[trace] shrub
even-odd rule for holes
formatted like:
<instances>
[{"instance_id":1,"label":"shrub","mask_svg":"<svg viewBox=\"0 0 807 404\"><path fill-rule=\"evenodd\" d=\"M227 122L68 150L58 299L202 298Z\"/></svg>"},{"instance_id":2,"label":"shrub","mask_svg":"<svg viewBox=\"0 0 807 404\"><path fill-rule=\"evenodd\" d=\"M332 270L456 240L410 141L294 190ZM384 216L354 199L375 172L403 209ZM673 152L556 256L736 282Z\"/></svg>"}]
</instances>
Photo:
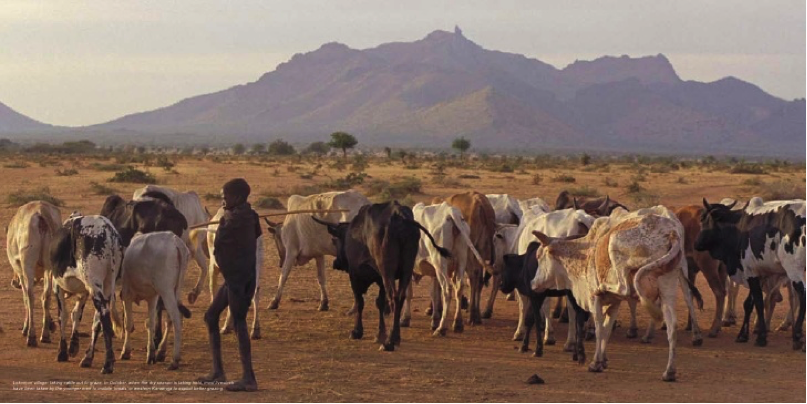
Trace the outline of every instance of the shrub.
<instances>
[{"instance_id":1,"label":"shrub","mask_svg":"<svg viewBox=\"0 0 807 404\"><path fill-rule=\"evenodd\" d=\"M118 191L115 189L93 181L94 182L90 182L90 191L97 195L109 195L116 194Z\"/></svg>"},{"instance_id":2,"label":"shrub","mask_svg":"<svg viewBox=\"0 0 807 404\"><path fill-rule=\"evenodd\" d=\"M462 174L457 176L460 179L480 179L481 177L477 175L469 174Z\"/></svg>"},{"instance_id":3,"label":"shrub","mask_svg":"<svg viewBox=\"0 0 807 404\"><path fill-rule=\"evenodd\" d=\"M169 160L167 156L159 156L155 165L162 168L166 171L172 171L176 164L170 160Z\"/></svg>"},{"instance_id":4,"label":"shrub","mask_svg":"<svg viewBox=\"0 0 807 404\"><path fill-rule=\"evenodd\" d=\"M537 173L532 176L532 184L535 185L540 185L542 181L542 176L539 174Z\"/></svg>"},{"instance_id":5,"label":"shrub","mask_svg":"<svg viewBox=\"0 0 807 404\"><path fill-rule=\"evenodd\" d=\"M129 166L125 170L117 172L109 181L112 182L135 183L153 184L156 183L156 178L150 173L136 169L136 168Z\"/></svg>"},{"instance_id":6,"label":"shrub","mask_svg":"<svg viewBox=\"0 0 807 404\"><path fill-rule=\"evenodd\" d=\"M413 177L403 177L391 183L385 180L377 179L370 181L367 185L368 194L377 196L382 200L388 200L399 199L411 194L417 194L421 192L422 183L420 179Z\"/></svg>"},{"instance_id":7,"label":"shrub","mask_svg":"<svg viewBox=\"0 0 807 404\"><path fill-rule=\"evenodd\" d=\"M677 179L677 183L682 184L687 184L688 182L685 177L681 176L680 175Z\"/></svg>"},{"instance_id":8,"label":"shrub","mask_svg":"<svg viewBox=\"0 0 807 404\"><path fill-rule=\"evenodd\" d=\"M342 178L338 178L332 181L328 186L332 188L343 189L348 189L358 185L362 184L368 176L365 172L358 173L352 172Z\"/></svg>"},{"instance_id":9,"label":"shrub","mask_svg":"<svg viewBox=\"0 0 807 404\"><path fill-rule=\"evenodd\" d=\"M764 183L758 187L757 195L767 201L772 200L805 199L805 188L803 184L796 184L792 182L782 180L769 183Z\"/></svg>"},{"instance_id":10,"label":"shrub","mask_svg":"<svg viewBox=\"0 0 807 404\"><path fill-rule=\"evenodd\" d=\"M756 175L768 174L764 167L758 164L739 163L731 167L732 168L728 171L732 174L758 174Z\"/></svg>"},{"instance_id":11,"label":"shrub","mask_svg":"<svg viewBox=\"0 0 807 404\"><path fill-rule=\"evenodd\" d=\"M321 193L323 192L323 187L318 184L313 184L309 185L300 185L296 186L291 189L291 194L304 196Z\"/></svg>"},{"instance_id":12,"label":"shrub","mask_svg":"<svg viewBox=\"0 0 807 404\"><path fill-rule=\"evenodd\" d=\"M753 178L748 178L744 179L741 183L741 185L752 186L759 186L763 185L763 181L758 177L751 177Z\"/></svg>"},{"instance_id":13,"label":"shrub","mask_svg":"<svg viewBox=\"0 0 807 404\"><path fill-rule=\"evenodd\" d=\"M35 189L29 191L19 190L8 195L7 200L8 203L15 206L21 206L29 202L41 200L48 202L56 206L64 206L64 202L62 200L51 195L49 187L43 187Z\"/></svg>"},{"instance_id":14,"label":"shrub","mask_svg":"<svg viewBox=\"0 0 807 404\"><path fill-rule=\"evenodd\" d=\"M578 188L570 188L568 191L573 195L577 197L595 197L600 195L599 191L586 185Z\"/></svg>"},{"instance_id":15,"label":"shrub","mask_svg":"<svg viewBox=\"0 0 807 404\"><path fill-rule=\"evenodd\" d=\"M552 178L553 183L554 182L571 183L575 183L576 181L575 177L565 174L559 174Z\"/></svg>"},{"instance_id":16,"label":"shrub","mask_svg":"<svg viewBox=\"0 0 807 404\"><path fill-rule=\"evenodd\" d=\"M79 174L79 173L76 169L70 168L71 169L66 169L62 170L58 169L54 171L57 176L71 176Z\"/></svg>"},{"instance_id":17,"label":"shrub","mask_svg":"<svg viewBox=\"0 0 807 404\"><path fill-rule=\"evenodd\" d=\"M124 170L127 166L123 164L114 163L106 164L97 163L93 163L89 166L92 168L99 171L119 171Z\"/></svg>"},{"instance_id":18,"label":"shrub","mask_svg":"<svg viewBox=\"0 0 807 404\"><path fill-rule=\"evenodd\" d=\"M255 207L262 209L286 209L283 205L277 198L273 197L260 197L254 204Z\"/></svg>"},{"instance_id":19,"label":"shrub","mask_svg":"<svg viewBox=\"0 0 807 404\"><path fill-rule=\"evenodd\" d=\"M641 192L632 193L631 196L636 208L639 208L655 206L659 204L659 196L655 194L649 192L643 191L639 191Z\"/></svg>"},{"instance_id":20,"label":"shrub","mask_svg":"<svg viewBox=\"0 0 807 404\"><path fill-rule=\"evenodd\" d=\"M4 165L5 168L9 168L18 169L28 168L30 166L26 163L24 162L14 161L16 162L9 163Z\"/></svg>"},{"instance_id":21,"label":"shrub","mask_svg":"<svg viewBox=\"0 0 807 404\"><path fill-rule=\"evenodd\" d=\"M605 186L610 187L617 187L619 186L618 182L617 182L610 177L605 177L604 184Z\"/></svg>"},{"instance_id":22,"label":"shrub","mask_svg":"<svg viewBox=\"0 0 807 404\"><path fill-rule=\"evenodd\" d=\"M284 156L288 155L292 155L296 154L295 148L287 142L283 140L276 140L269 144L267 151L271 155Z\"/></svg>"},{"instance_id":23,"label":"shrub","mask_svg":"<svg viewBox=\"0 0 807 404\"><path fill-rule=\"evenodd\" d=\"M644 189L638 182L634 180L633 182L629 184L626 188L626 191L630 194L635 194L640 193L644 191Z\"/></svg>"}]
</instances>

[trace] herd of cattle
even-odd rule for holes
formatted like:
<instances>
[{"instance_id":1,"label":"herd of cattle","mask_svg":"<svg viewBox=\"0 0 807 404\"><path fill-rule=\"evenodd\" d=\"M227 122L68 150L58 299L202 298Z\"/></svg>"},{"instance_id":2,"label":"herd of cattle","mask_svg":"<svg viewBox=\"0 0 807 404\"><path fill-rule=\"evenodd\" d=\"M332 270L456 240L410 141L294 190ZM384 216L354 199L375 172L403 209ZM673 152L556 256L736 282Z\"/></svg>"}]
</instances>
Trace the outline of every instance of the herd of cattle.
<instances>
[{"instance_id":1,"label":"herd of cattle","mask_svg":"<svg viewBox=\"0 0 807 404\"><path fill-rule=\"evenodd\" d=\"M464 331L463 309L467 309L471 326L492 316L497 292L516 294L520 315L513 340L523 340L522 351L528 351L531 329L537 330L535 356L541 356L544 344L555 344L553 318L569 319L569 331L564 347L581 364L586 361L584 343L593 325L596 349L588 370L598 373L608 367L606 348L621 302L626 300L632 313L627 337L637 338L636 306L640 302L652 318L642 341L649 342L660 320L666 324L670 355L662 380L675 381L676 300L679 287L687 304L693 345L703 343L695 306L704 304L693 278L701 271L716 299L716 311L707 336L715 337L723 326L733 324L736 297L740 284L750 289L737 342L748 341L751 312L756 309L756 346L766 345L771 315L784 285L792 303L782 330L792 326L793 348L804 350L802 331L805 309L805 200L767 201L752 197L741 209L732 200L682 207L674 212L663 206L632 211L608 197L577 201L564 191L552 208L540 198L518 200L511 196L466 192L409 208L394 202L374 204L358 192L351 190L288 198L288 210L342 210L325 214L287 215L282 224L265 220L278 252L281 270L277 291L268 308L278 310L291 269L315 259L321 296L319 311L330 309L324 256L334 256L333 268L348 272L354 299L355 324L349 338L362 339L364 295L372 284L378 285L379 327L375 338L383 350L393 351L411 320L412 282L426 276L434 278L429 312L434 336L445 336L450 302L454 302L453 332ZM129 336L133 330L132 303L148 301L147 363L165 360L169 329L174 331L172 370L179 366L183 319L192 314L181 302L180 289L191 258L201 267L201 276L186 298L194 304L208 278L211 297L217 283L217 267L212 250L221 208L212 218L196 194L150 185L136 191L129 202L116 195L107 198L99 215L72 214L62 223L60 209L39 200L20 207L7 229L7 254L14 272L12 285L22 290L26 313L23 329L29 347L37 344L34 316L34 284L44 281L41 342L50 342L50 299L55 294L59 316L60 338L58 362L79 354L78 327L88 296L95 307L90 343L80 366L91 367L96 342L102 331L106 350L103 373L112 373L115 360L111 339L115 332L125 336L121 359L131 358ZM69 347L63 330L67 321L66 297L76 296ZM260 285L254 296L253 339L260 339ZM258 239L256 276L260 276L264 256L263 236ZM493 284L482 311L482 292L485 284ZM116 308L116 285L123 305L123 319ZM386 331L385 314L393 313L391 332ZM554 312L546 297L558 297ZM229 315L222 330L231 330ZM164 332L161 314L168 313Z\"/></svg>"}]
</instances>

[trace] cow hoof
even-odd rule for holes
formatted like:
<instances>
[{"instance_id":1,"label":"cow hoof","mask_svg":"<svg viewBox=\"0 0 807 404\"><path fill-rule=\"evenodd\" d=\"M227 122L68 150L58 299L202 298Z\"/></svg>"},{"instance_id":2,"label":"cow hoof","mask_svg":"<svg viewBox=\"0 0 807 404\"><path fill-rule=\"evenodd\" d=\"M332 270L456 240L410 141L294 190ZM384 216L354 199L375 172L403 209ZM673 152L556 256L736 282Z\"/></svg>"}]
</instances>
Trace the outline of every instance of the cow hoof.
<instances>
[{"instance_id":1,"label":"cow hoof","mask_svg":"<svg viewBox=\"0 0 807 404\"><path fill-rule=\"evenodd\" d=\"M164 362L166 358L166 353L162 351L158 351L156 355L156 362Z\"/></svg>"},{"instance_id":2,"label":"cow hoof","mask_svg":"<svg viewBox=\"0 0 807 404\"><path fill-rule=\"evenodd\" d=\"M323 302L322 300L318 308L318 311L328 311L329 309L329 302L328 300L324 300ZM277 308L276 306L275 308Z\"/></svg>"},{"instance_id":3,"label":"cow hoof","mask_svg":"<svg viewBox=\"0 0 807 404\"><path fill-rule=\"evenodd\" d=\"M402 327L410 327L410 323L411 319L409 318L402 318L399 323L399 326Z\"/></svg>"},{"instance_id":4,"label":"cow hoof","mask_svg":"<svg viewBox=\"0 0 807 404\"><path fill-rule=\"evenodd\" d=\"M789 331L790 330L790 326L791 325L783 324L778 327L777 327L776 331L783 332Z\"/></svg>"},{"instance_id":5,"label":"cow hoof","mask_svg":"<svg viewBox=\"0 0 807 404\"><path fill-rule=\"evenodd\" d=\"M256 328L252 330L251 337L252 340L257 340L261 339L261 332L259 328Z\"/></svg>"},{"instance_id":6,"label":"cow hoof","mask_svg":"<svg viewBox=\"0 0 807 404\"><path fill-rule=\"evenodd\" d=\"M71 339L71 341L69 345L68 352L70 357L74 357L78 354L79 350L79 343L78 339Z\"/></svg>"},{"instance_id":7,"label":"cow hoof","mask_svg":"<svg viewBox=\"0 0 807 404\"><path fill-rule=\"evenodd\" d=\"M529 350L527 346L523 345L521 347L520 345L519 352L521 353L525 353Z\"/></svg>"},{"instance_id":8,"label":"cow hoof","mask_svg":"<svg viewBox=\"0 0 807 404\"><path fill-rule=\"evenodd\" d=\"M748 335L744 334L741 334L736 337L735 342L740 343L744 343L748 342L749 338Z\"/></svg>"},{"instance_id":9,"label":"cow hoof","mask_svg":"<svg viewBox=\"0 0 807 404\"><path fill-rule=\"evenodd\" d=\"M390 352L394 351L395 347L395 345L391 343L385 343L380 346L379 351L383 351Z\"/></svg>"},{"instance_id":10,"label":"cow hoof","mask_svg":"<svg viewBox=\"0 0 807 404\"><path fill-rule=\"evenodd\" d=\"M37 341L35 337L31 336L30 335L27 339L27 346L30 347L37 347Z\"/></svg>"},{"instance_id":11,"label":"cow hoof","mask_svg":"<svg viewBox=\"0 0 807 404\"><path fill-rule=\"evenodd\" d=\"M456 323L455 321L453 328L453 332L458 333L462 333L464 330L464 325L462 321L457 321Z\"/></svg>"},{"instance_id":12,"label":"cow hoof","mask_svg":"<svg viewBox=\"0 0 807 404\"><path fill-rule=\"evenodd\" d=\"M578 354L578 358L577 361L579 365L584 365L586 361L586 357L585 353L580 353L582 354Z\"/></svg>"},{"instance_id":13,"label":"cow hoof","mask_svg":"<svg viewBox=\"0 0 807 404\"><path fill-rule=\"evenodd\" d=\"M732 318L733 319L726 319L722 320L722 326L725 327L729 327L735 325L736 325L736 320Z\"/></svg>"},{"instance_id":14,"label":"cow hoof","mask_svg":"<svg viewBox=\"0 0 807 404\"><path fill-rule=\"evenodd\" d=\"M233 332L233 328L232 328L228 326L224 326L226 327L222 327L220 331L221 334L230 334ZM158 345L157 343L156 345Z\"/></svg>"},{"instance_id":15,"label":"cow hoof","mask_svg":"<svg viewBox=\"0 0 807 404\"><path fill-rule=\"evenodd\" d=\"M147 356L147 360L146 363L147 365L156 364L156 360L154 354L152 353Z\"/></svg>"},{"instance_id":16,"label":"cow hoof","mask_svg":"<svg viewBox=\"0 0 807 404\"><path fill-rule=\"evenodd\" d=\"M596 333L591 331L587 331L585 338L586 341L593 341L596 337Z\"/></svg>"},{"instance_id":17,"label":"cow hoof","mask_svg":"<svg viewBox=\"0 0 807 404\"><path fill-rule=\"evenodd\" d=\"M433 309L434 308L430 307L425 310L425 315L427 316L431 316L433 313Z\"/></svg>"},{"instance_id":18,"label":"cow hoof","mask_svg":"<svg viewBox=\"0 0 807 404\"><path fill-rule=\"evenodd\" d=\"M514 335L512 340L515 341L522 341L524 338L525 333L523 332L517 331Z\"/></svg>"},{"instance_id":19,"label":"cow hoof","mask_svg":"<svg viewBox=\"0 0 807 404\"><path fill-rule=\"evenodd\" d=\"M798 350L802 348L803 347L803 343L799 340L794 340L792 343L793 350Z\"/></svg>"},{"instance_id":20,"label":"cow hoof","mask_svg":"<svg viewBox=\"0 0 807 404\"><path fill-rule=\"evenodd\" d=\"M666 382L672 382L676 381L676 374L673 370L673 372L665 372L662 376L662 380Z\"/></svg>"},{"instance_id":21,"label":"cow hoof","mask_svg":"<svg viewBox=\"0 0 807 404\"><path fill-rule=\"evenodd\" d=\"M646 344L650 344L652 341L652 337L643 337L640 339L641 343Z\"/></svg>"},{"instance_id":22,"label":"cow hoof","mask_svg":"<svg viewBox=\"0 0 807 404\"><path fill-rule=\"evenodd\" d=\"M114 362L106 362L102 368L102 374L112 374L113 372L113 366Z\"/></svg>"},{"instance_id":23,"label":"cow hoof","mask_svg":"<svg viewBox=\"0 0 807 404\"><path fill-rule=\"evenodd\" d=\"M177 370L179 369L179 363L177 362L172 362L172 363L168 365L166 369L170 371Z\"/></svg>"},{"instance_id":24,"label":"cow hoof","mask_svg":"<svg viewBox=\"0 0 807 404\"><path fill-rule=\"evenodd\" d=\"M505 300L508 301L515 301L516 299L514 293L509 293L508 295L507 293ZM556 316L555 318L557 318Z\"/></svg>"},{"instance_id":25,"label":"cow hoof","mask_svg":"<svg viewBox=\"0 0 807 404\"><path fill-rule=\"evenodd\" d=\"M543 351L535 351L532 356L538 358L542 357L543 355Z\"/></svg>"},{"instance_id":26,"label":"cow hoof","mask_svg":"<svg viewBox=\"0 0 807 404\"><path fill-rule=\"evenodd\" d=\"M85 368L87 368L91 367L92 363L92 358L89 358L85 356L81 361L80 363L80 367Z\"/></svg>"},{"instance_id":27,"label":"cow hoof","mask_svg":"<svg viewBox=\"0 0 807 404\"><path fill-rule=\"evenodd\" d=\"M466 310L467 310L469 305L468 300L465 296L462 296L461 301L461 309Z\"/></svg>"},{"instance_id":28,"label":"cow hoof","mask_svg":"<svg viewBox=\"0 0 807 404\"><path fill-rule=\"evenodd\" d=\"M626 333L626 338L630 339L634 339L638 337L638 328L634 327L629 327L629 328Z\"/></svg>"},{"instance_id":29,"label":"cow hoof","mask_svg":"<svg viewBox=\"0 0 807 404\"><path fill-rule=\"evenodd\" d=\"M719 328L718 330L714 330L710 331L707 335L708 338L717 338L717 337L719 334Z\"/></svg>"},{"instance_id":30,"label":"cow hoof","mask_svg":"<svg viewBox=\"0 0 807 404\"><path fill-rule=\"evenodd\" d=\"M445 337L447 333L447 330L445 329L439 329L441 330L436 330L432 335L435 337Z\"/></svg>"},{"instance_id":31,"label":"cow hoof","mask_svg":"<svg viewBox=\"0 0 807 404\"><path fill-rule=\"evenodd\" d=\"M50 336L43 336L45 335L41 336L39 341L42 343L51 343L51 339Z\"/></svg>"},{"instance_id":32,"label":"cow hoof","mask_svg":"<svg viewBox=\"0 0 807 404\"><path fill-rule=\"evenodd\" d=\"M703 339L701 338L697 338L692 340L692 346L698 347L703 345Z\"/></svg>"},{"instance_id":33,"label":"cow hoof","mask_svg":"<svg viewBox=\"0 0 807 404\"><path fill-rule=\"evenodd\" d=\"M486 310L482 312L481 317L481 318L486 319L490 319L492 316L492 310Z\"/></svg>"},{"instance_id":34,"label":"cow hoof","mask_svg":"<svg viewBox=\"0 0 807 404\"><path fill-rule=\"evenodd\" d=\"M563 351L566 352L574 352L575 350L575 343L570 341L566 343L565 343L563 347Z\"/></svg>"},{"instance_id":35,"label":"cow hoof","mask_svg":"<svg viewBox=\"0 0 807 404\"><path fill-rule=\"evenodd\" d=\"M350 339L357 340L359 340L363 338L363 331L359 330L352 330L350 333Z\"/></svg>"},{"instance_id":36,"label":"cow hoof","mask_svg":"<svg viewBox=\"0 0 807 404\"><path fill-rule=\"evenodd\" d=\"M569 322L569 320L568 315L566 311L564 311L559 318L559 323L566 324L570 323Z\"/></svg>"},{"instance_id":37,"label":"cow hoof","mask_svg":"<svg viewBox=\"0 0 807 404\"><path fill-rule=\"evenodd\" d=\"M549 338L545 340L544 345L548 345L553 346L556 344L556 340L553 338Z\"/></svg>"},{"instance_id":38,"label":"cow hoof","mask_svg":"<svg viewBox=\"0 0 807 404\"><path fill-rule=\"evenodd\" d=\"M274 310L278 309L279 305L279 299L273 299L270 303L268 307L269 310Z\"/></svg>"},{"instance_id":39,"label":"cow hoof","mask_svg":"<svg viewBox=\"0 0 807 404\"><path fill-rule=\"evenodd\" d=\"M588 370L590 372L596 373L600 373L603 372L604 368L602 362L595 362L591 364L590 363Z\"/></svg>"},{"instance_id":40,"label":"cow hoof","mask_svg":"<svg viewBox=\"0 0 807 404\"><path fill-rule=\"evenodd\" d=\"M67 362L68 360L68 354L66 350L61 350L61 348L57 356L57 362Z\"/></svg>"},{"instance_id":41,"label":"cow hoof","mask_svg":"<svg viewBox=\"0 0 807 404\"><path fill-rule=\"evenodd\" d=\"M130 360L131 358L131 350L126 350L128 351L123 351L120 356L120 359L123 360Z\"/></svg>"},{"instance_id":42,"label":"cow hoof","mask_svg":"<svg viewBox=\"0 0 807 404\"><path fill-rule=\"evenodd\" d=\"M192 305L193 304L194 304L198 297L198 293L192 291L188 293L187 298L188 303Z\"/></svg>"},{"instance_id":43,"label":"cow hoof","mask_svg":"<svg viewBox=\"0 0 807 404\"><path fill-rule=\"evenodd\" d=\"M763 347L767 346L767 342L766 338L757 338L754 345L758 347Z\"/></svg>"}]
</instances>

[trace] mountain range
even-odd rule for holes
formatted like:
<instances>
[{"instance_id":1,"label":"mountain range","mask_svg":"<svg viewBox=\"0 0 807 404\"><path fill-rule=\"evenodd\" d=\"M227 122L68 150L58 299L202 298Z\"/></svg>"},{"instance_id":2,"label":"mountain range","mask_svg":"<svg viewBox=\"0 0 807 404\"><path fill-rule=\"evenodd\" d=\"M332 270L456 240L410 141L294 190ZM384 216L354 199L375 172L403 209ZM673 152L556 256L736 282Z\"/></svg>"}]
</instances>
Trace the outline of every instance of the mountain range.
<instances>
[{"instance_id":1,"label":"mountain range","mask_svg":"<svg viewBox=\"0 0 807 404\"><path fill-rule=\"evenodd\" d=\"M132 114L104 123L81 128L56 128L20 115L0 104L0 133L54 133L96 135L109 139L172 139L181 134L184 140L219 143L256 142L282 138L295 144L327 139L329 133L339 130L353 133L363 145L403 147L447 147L455 137L466 136L478 150L577 150L700 154L740 154L803 157L805 148L805 99L787 101L773 96L750 83L731 77L707 83L682 80L664 54L639 58L606 56L590 61L577 61L562 69L522 55L485 49L465 37L459 27L453 32L435 31L414 42L389 43L360 51L339 43L327 43L314 51L297 55L254 81L213 93L196 96L156 110Z\"/></svg>"}]
</instances>

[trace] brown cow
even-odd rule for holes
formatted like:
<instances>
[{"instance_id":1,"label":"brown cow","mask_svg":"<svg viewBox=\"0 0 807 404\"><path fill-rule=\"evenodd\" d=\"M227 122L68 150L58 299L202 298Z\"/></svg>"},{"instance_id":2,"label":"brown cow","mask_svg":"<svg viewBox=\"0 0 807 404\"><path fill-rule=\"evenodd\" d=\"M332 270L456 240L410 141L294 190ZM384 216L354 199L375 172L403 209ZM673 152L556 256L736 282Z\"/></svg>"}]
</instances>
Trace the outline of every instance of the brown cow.
<instances>
[{"instance_id":1,"label":"brown cow","mask_svg":"<svg viewBox=\"0 0 807 404\"><path fill-rule=\"evenodd\" d=\"M696 204L679 208L674 212L684 227L685 231L684 243L690 281L694 284L696 275L699 271L703 273L714 295L716 304L714 320L707 337L716 338L722 325L722 319L726 294L726 286L728 279L726 268L719 261L712 258L707 251L696 251L694 247L695 242L701 230L701 222L700 218L704 207ZM691 325L691 317L688 322L688 330Z\"/></svg>"},{"instance_id":2,"label":"brown cow","mask_svg":"<svg viewBox=\"0 0 807 404\"><path fill-rule=\"evenodd\" d=\"M475 191L468 192L454 195L446 199L447 203L459 209L470 228L470 236L475 248L484 257L490 257L490 264L493 265L494 257L493 239L496 228L494 209L485 195ZM466 272L470 280L471 288L469 325L481 324L482 319L480 307L481 295L484 275L482 265L475 260L471 260L467 263ZM492 274L492 269L484 268Z\"/></svg>"},{"instance_id":3,"label":"brown cow","mask_svg":"<svg viewBox=\"0 0 807 404\"><path fill-rule=\"evenodd\" d=\"M596 217L609 216L613 210L620 207L628 211L631 210L614 200L611 200L609 196L594 198L590 199L585 197L573 197L567 190L561 192L556 200L555 210L567 209L568 208L582 209L588 214Z\"/></svg>"}]
</instances>

